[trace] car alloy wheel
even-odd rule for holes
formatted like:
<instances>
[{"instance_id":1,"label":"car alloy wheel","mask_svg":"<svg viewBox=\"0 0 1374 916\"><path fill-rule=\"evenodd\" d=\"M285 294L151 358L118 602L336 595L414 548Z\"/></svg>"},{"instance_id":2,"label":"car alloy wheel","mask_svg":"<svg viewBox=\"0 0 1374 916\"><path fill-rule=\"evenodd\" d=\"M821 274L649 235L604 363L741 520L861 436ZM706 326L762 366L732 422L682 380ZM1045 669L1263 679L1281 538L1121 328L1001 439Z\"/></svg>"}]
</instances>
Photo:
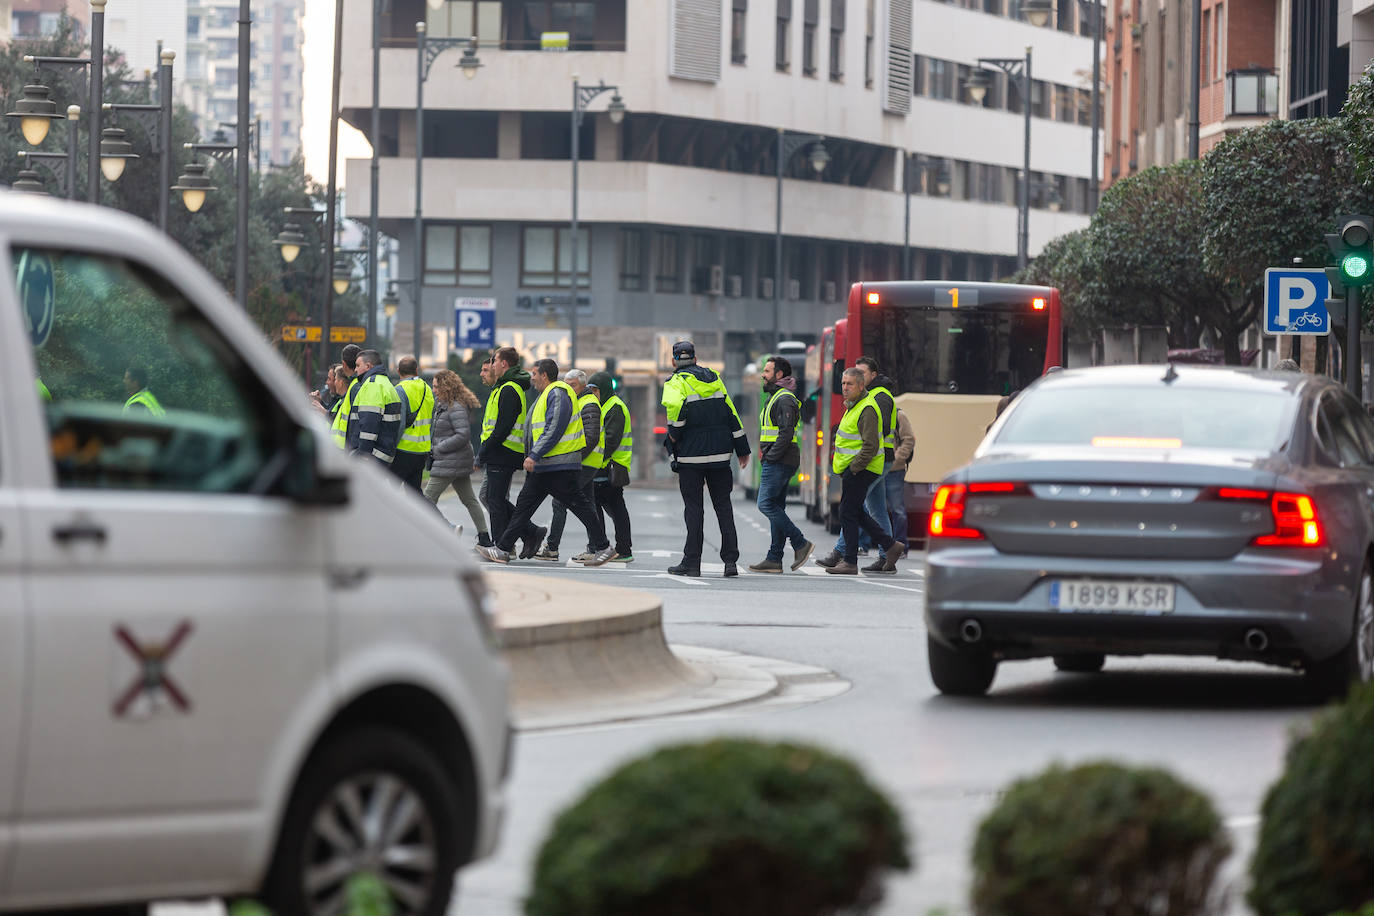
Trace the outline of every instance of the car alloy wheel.
<instances>
[{"instance_id":1,"label":"car alloy wheel","mask_svg":"<svg viewBox=\"0 0 1374 916\"><path fill-rule=\"evenodd\" d=\"M416 790L392 772L369 772L340 782L315 812L306 841L306 869L302 877L310 913L324 915L346 912L348 881L357 874L370 873L382 881L401 915L422 912L426 902L433 896L437 858L435 829L426 807Z\"/></svg>"}]
</instances>

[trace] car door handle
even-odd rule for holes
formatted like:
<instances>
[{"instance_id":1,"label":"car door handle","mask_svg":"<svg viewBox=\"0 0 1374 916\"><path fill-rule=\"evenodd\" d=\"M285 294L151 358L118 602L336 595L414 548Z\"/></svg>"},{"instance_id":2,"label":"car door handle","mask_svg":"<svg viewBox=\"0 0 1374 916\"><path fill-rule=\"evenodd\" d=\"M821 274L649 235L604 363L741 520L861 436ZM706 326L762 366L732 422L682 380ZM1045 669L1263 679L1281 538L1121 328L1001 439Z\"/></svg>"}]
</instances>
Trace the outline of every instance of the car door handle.
<instances>
[{"instance_id":1,"label":"car door handle","mask_svg":"<svg viewBox=\"0 0 1374 916\"><path fill-rule=\"evenodd\" d=\"M56 542L66 545L79 540L87 540L102 544L106 541L107 534L105 528L96 524L85 522L78 522L53 528L53 537Z\"/></svg>"}]
</instances>

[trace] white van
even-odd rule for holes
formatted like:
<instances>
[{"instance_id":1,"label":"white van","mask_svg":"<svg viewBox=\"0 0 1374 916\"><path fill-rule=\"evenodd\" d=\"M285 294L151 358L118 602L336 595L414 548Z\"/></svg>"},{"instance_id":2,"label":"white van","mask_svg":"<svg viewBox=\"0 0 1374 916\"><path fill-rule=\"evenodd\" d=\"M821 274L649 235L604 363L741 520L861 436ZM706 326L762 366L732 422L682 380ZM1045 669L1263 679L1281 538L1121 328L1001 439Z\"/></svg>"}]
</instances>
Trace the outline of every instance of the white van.
<instances>
[{"instance_id":1,"label":"white van","mask_svg":"<svg viewBox=\"0 0 1374 916\"><path fill-rule=\"evenodd\" d=\"M343 457L308 404L301 383L214 280L164 235L114 211L0 191L0 802L0 912L126 904L138 913L153 899L259 895L281 916L335 913L348 879L363 870L384 878L400 913L439 916L447 909L456 868L491 851L502 817L509 750L506 673L493 641L481 578L437 514L373 464Z\"/></svg>"}]
</instances>

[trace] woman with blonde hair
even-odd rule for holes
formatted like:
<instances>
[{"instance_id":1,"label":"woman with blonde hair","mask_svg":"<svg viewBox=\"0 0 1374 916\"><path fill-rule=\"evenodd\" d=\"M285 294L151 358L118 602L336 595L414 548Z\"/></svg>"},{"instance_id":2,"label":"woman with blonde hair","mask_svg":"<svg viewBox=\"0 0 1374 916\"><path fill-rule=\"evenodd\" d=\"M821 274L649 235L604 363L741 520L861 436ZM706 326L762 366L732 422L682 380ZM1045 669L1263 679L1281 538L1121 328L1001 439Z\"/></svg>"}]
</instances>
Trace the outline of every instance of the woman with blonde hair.
<instances>
[{"instance_id":1,"label":"woman with blonde hair","mask_svg":"<svg viewBox=\"0 0 1374 916\"><path fill-rule=\"evenodd\" d=\"M439 498L449 486L453 487L475 524L478 532L477 543L481 546L490 546L491 542L483 510L473 490L471 478L474 467L474 452L472 440L472 412L479 407L479 401L455 372L446 369L438 372L433 379L435 410L431 431L431 446L432 462L429 478L424 487L424 496L436 505Z\"/></svg>"}]
</instances>

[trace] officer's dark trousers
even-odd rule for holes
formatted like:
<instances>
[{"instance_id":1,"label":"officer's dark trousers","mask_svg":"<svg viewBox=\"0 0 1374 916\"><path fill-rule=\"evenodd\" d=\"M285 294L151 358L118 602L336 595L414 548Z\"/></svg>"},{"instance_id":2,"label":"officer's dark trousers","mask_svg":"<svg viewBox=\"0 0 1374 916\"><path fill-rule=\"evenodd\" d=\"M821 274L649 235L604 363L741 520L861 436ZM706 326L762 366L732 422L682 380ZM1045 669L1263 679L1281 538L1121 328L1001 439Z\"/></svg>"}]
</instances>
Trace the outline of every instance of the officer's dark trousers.
<instances>
[{"instance_id":1,"label":"officer's dark trousers","mask_svg":"<svg viewBox=\"0 0 1374 916\"><path fill-rule=\"evenodd\" d=\"M509 493L516 468L503 465L487 464L484 469L484 482L482 488L482 498L487 509L492 533L497 536L504 532L515 512L515 506L510 502ZM523 529L515 535L520 538L531 539L537 535L539 530L527 518ZM529 487L528 478L536 475L527 475L526 487Z\"/></svg>"},{"instance_id":2,"label":"officer's dark trousers","mask_svg":"<svg viewBox=\"0 0 1374 916\"><path fill-rule=\"evenodd\" d=\"M567 517L567 507L562 501L555 498L553 502L552 513L552 520L546 541L549 548L555 551L559 548ZM582 488L590 504L596 506L593 484L597 469L584 466L579 473Z\"/></svg>"},{"instance_id":3,"label":"officer's dark trousers","mask_svg":"<svg viewBox=\"0 0 1374 916\"><path fill-rule=\"evenodd\" d=\"M422 479L428 453L418 453L398 449L391 467L392 473L401 479L404 484L412 488L418 493L422 493Z\"/></svg>"},{"instance_id":4,"label":"officer's dark trousers","mask_svg":"<svg viewBox=\"0 0 1374 916\"><path fill-rule=\"evenodd\" d=\"M879 475L867 470L860 470L843 475L840 508L842 536L845 546L845 561L856 566L859 541L859 531L861 527L884 551L894 543L893 539L874 518L865 511L864 503L870 486L877 480Z\"/></svg>"},{"instance_id":5,"label":"officer's dark trousers","mask_svg":"<svg viewBox=\"0 0 1374 916\"><path fill-rule=\"evenodd\" d=\"M740 557L730 495L733 484L733 473L730 466L705 468L679 463L679 486L684 504L684 517L687 533L683 557L684 563L690 567L699 567L703 548L704 534L703 530L704 514L703 487L709 488L711 501L716 514L720 531L720 557L724 563L734 563Z\"/></svg>"},{"instance_id":6,"label":"officer's dark trousers","mask_svg":"<svg viewBox=\"0 0 1374 916\"><path fill-rule=\"evenodd\" d=\"M599 512L608 513L613 522L615 537L614 545L616 552L622 556L632 556L631 521L624 498L624 488L613 485L609 479L604 478L596 481L595 488L595 496Z\"/></svg>"},{"instance_id":7,"label":"officer's dark trousers","mask_svg":"<svg viewBox=\"0 0 1374 916\"><path fill-rule=\"evenodd\" d=\"M532 516L550 495L563 502L586 528L594 552L599 552L609 545L600 517L580 484L580 471L576 469L562 471L528 472L516 503L513 515L497 541L497 547L509 553L514 549L516 541L530 525Z\"/></svg>"}]
</instances>

